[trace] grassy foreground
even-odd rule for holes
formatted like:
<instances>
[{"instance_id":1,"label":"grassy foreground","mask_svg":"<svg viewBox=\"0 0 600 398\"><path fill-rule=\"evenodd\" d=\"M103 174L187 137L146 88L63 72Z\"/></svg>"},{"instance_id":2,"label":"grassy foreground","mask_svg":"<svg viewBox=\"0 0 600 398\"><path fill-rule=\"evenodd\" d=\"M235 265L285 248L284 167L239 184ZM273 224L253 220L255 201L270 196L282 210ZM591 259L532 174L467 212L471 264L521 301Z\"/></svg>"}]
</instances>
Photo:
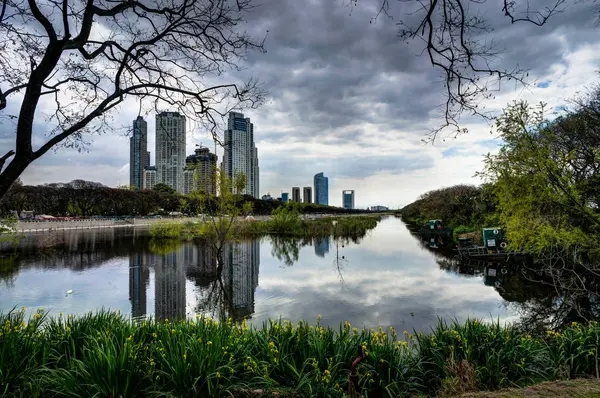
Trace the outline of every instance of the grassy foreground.
<instances>
[{"instance_id":1,"label":"grassy foreground","mask_svg":"<svg viewBox=\"0 0 600 398\"><path fill-rule=\"evenodd\" d=\"M359 330L346 323L336 330L302 322L295 325L285 321L271 322L260 329L248 328L245 323L219 322L206 318L177 323L148 321L137 325L117 313L104 311L79 317L47 317L42 310L26 321L22 310L0 315L0 393L9 396L88 396L111 397L172 396L183 397L210 396L245 396L255 390L278 391L280 396L344 396L348 387L348 372L352 361L362 350L367 356L357 367L364 396L382 396L450 394L528 385L544 381L597 375L600 326L595 322L585 326L575 324L561 333L549 332L547 336L536 338L520 334L512 328L473 320L449 326L441 322L430 334L404 334L405 339L399 339L394 330Z\"/></svg>"}]
</instances>

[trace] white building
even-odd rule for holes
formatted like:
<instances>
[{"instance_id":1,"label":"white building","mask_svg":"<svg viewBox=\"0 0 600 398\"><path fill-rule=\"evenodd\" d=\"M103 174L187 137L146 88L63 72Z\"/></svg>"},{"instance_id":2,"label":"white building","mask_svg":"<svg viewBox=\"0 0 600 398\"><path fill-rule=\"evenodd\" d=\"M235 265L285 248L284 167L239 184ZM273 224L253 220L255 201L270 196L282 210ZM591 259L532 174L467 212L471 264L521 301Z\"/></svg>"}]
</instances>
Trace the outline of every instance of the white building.
<instances>
[{"instance_id":1,"label":"white building","mask_svg":"<svg viewBox=\"0 0 600 398\"><path fill-rule=\"evenodd\" d=\"M254 141L253 130L253 125L248 117L246 119L242 113L230 112L228 122L227 130L225 131L224 148L224 156L222 166L224 173L228 178L232 179L239 174L244 174L247 179L246 188L243 193L250 195L256 198L259 198L259 177L258 154Z\"/></svg>"},{"instance_id":2,"label":"white building","mask_svg":"<svg viewBox=\"0 0 600 398\"><path fill-rule=\"evenodd\" d=\"M184 171L186 156L186 120L184 116L177 112L162 112L156 116L156 183L163 183L171 187L180 193L184 193Z\"/></svg>"},{"instance_id":3,"label":"white building","mask_svg":"<svg viewBox=\"0 0 600 398\"><path fill-rule=\"evenodd\" d=\"M157 174L156 167L152 166L151 167L147 167L144 171L143 184L143 189L152 189L156 184L156 179Z\"/></svg>"}]
</instances>

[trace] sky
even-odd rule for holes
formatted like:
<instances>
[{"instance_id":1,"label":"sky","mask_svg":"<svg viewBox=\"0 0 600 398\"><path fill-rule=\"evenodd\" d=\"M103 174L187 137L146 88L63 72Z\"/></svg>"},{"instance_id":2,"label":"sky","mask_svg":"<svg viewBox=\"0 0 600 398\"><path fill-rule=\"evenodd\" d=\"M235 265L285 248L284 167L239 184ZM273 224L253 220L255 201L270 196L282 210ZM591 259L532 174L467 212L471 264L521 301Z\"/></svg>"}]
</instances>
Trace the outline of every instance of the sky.
<instances>
[{"instance_id":1,"label":"sky","mask_svg":"<svg viewBox=\"0 0 600 398\"><path fill-rule=\"evenodd\" d=\"M421 55L423 47L420 41L405 42L398 38L398 22L414 11L415 2L392 0L391 19L383 15L373 21L380 0L361 0L353 7L348 7L348 0L261 0L246 19L242 28L259 38L267 33L264 52L251 52L241 63L243 71L229 71L218 77L224 81L239 81L251 76L259 80L268 93L267 101L258 109L243 110L253 123L260 168L260 195L270 193L274 198L296 186L313 186L313 175L323 171L329 178L329 204L341 206L343 189L354 189L357 208L380 204L399 209L427 191L457 184L478 184L482 182L473 175L482 168L483 154L496 151L501 143L483 120L470 118L463 121L470 133L454 139L440 136L433 145L421 142L429 130L439 125L440 106L445 100L440 72L432 67L427 57ZM578 2L554 17L543 28L524 23L511 25L495 2L490 1L472 10L483 14L494 30L489 36L504 53L491 61L500 66L518 66L529 71L529 87L506 84L494 99L486 102L487 109L498 111L512 101L524 99L534 103L545 101L552 110L563 105L597 81L597 71L600 59L600 33L596 27L597 6L590 2ZM121 134L92 135L88 153L65 148L47 154L29 166L21 178L26 185L69 181L75 179L98 181L110 187L129 183L129 138ZM140 108L129 100L112 114L114 124L130 125ZM187 152L191 154L196 144L213 145L208 133L190 124L187 140ZM0 126L0 145L8 148L14 144L11 122L4 120ZM148 147L154 164L154 117L152 113L147 119L149 128ZM41 143L44 138L44 123L37 122L35 143ZM530 4L546 4L540 0Z\"/></svg>"}]
</instances>

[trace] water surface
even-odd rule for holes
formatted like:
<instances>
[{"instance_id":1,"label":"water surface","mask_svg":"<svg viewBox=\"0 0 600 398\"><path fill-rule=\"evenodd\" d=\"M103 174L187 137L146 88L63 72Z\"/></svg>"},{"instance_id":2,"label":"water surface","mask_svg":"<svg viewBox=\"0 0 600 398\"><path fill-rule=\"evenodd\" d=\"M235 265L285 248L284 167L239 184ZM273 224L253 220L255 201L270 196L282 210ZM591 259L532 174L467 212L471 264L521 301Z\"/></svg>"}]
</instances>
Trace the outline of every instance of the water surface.
<instances>
[{"instance_id":1,"label":"water surface","mask_svg":"<svg viewBox=\"0 0 600 398\"><path fill-rule=\"evenodd\" d=\"M5 260L0 268L0 311L22 306L31 309L43 308L54 313L83 313L101 308L117 309L135 317L151 316L170 319L207 313L213 316L230 316L237 319L246 318L258 324L269 318L313 321L320 314L322 324L337 326L346 320L359 327L394 326L400 330L424 330L434 325L439 318L464 320L468 317L506 321L516 319L518 311L516 304L528 299L522 283L515 279L514 273L495 265L465 266L446 256L427 249L399 218L387 217L360 242L337 242L333 239L303 240L266 237L232 244L226 247L223 266L217 267L209 245L192 242L165 248L152 247L147 231L142 228L104 229L37 234L24 239L13 264Z\"/></svg>"}]
</instances>

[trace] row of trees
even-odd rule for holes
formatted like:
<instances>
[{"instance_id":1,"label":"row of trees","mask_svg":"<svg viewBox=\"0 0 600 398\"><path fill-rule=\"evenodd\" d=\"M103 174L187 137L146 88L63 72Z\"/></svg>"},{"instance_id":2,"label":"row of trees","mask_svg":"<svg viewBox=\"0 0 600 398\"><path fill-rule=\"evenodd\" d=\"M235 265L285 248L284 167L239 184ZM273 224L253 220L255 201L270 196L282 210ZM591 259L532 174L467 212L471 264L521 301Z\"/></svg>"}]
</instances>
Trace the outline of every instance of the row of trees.
<instances>
[{"instance_id":1,"label":"row of trees","mask_svg":"<svg viewBox=\"0 0 600 398\"><path fill-rule=\"evenodd\" d=\"M16 211L20 217L22 211L32 211L37 215L68 216L143 216L159 212L160 208L165 212L177 211L191 215L202 213L219 213L219 200L199 191L186 195L177 194L172 188L158 184L151 190L140 190L109 188L99 183L81 180L75 180L67 183L27 186L18 182L12 185L7 195L0 200L0 214L7 214L11 211ZM248 196L237 194L234 205L240 207L247 202L253 214L264 215L270 214L283 203L276 201L265 201ZM299 211L303 213L347 213L351 210L313 204L298 204Z\"/></svg>"}]
</instances>

